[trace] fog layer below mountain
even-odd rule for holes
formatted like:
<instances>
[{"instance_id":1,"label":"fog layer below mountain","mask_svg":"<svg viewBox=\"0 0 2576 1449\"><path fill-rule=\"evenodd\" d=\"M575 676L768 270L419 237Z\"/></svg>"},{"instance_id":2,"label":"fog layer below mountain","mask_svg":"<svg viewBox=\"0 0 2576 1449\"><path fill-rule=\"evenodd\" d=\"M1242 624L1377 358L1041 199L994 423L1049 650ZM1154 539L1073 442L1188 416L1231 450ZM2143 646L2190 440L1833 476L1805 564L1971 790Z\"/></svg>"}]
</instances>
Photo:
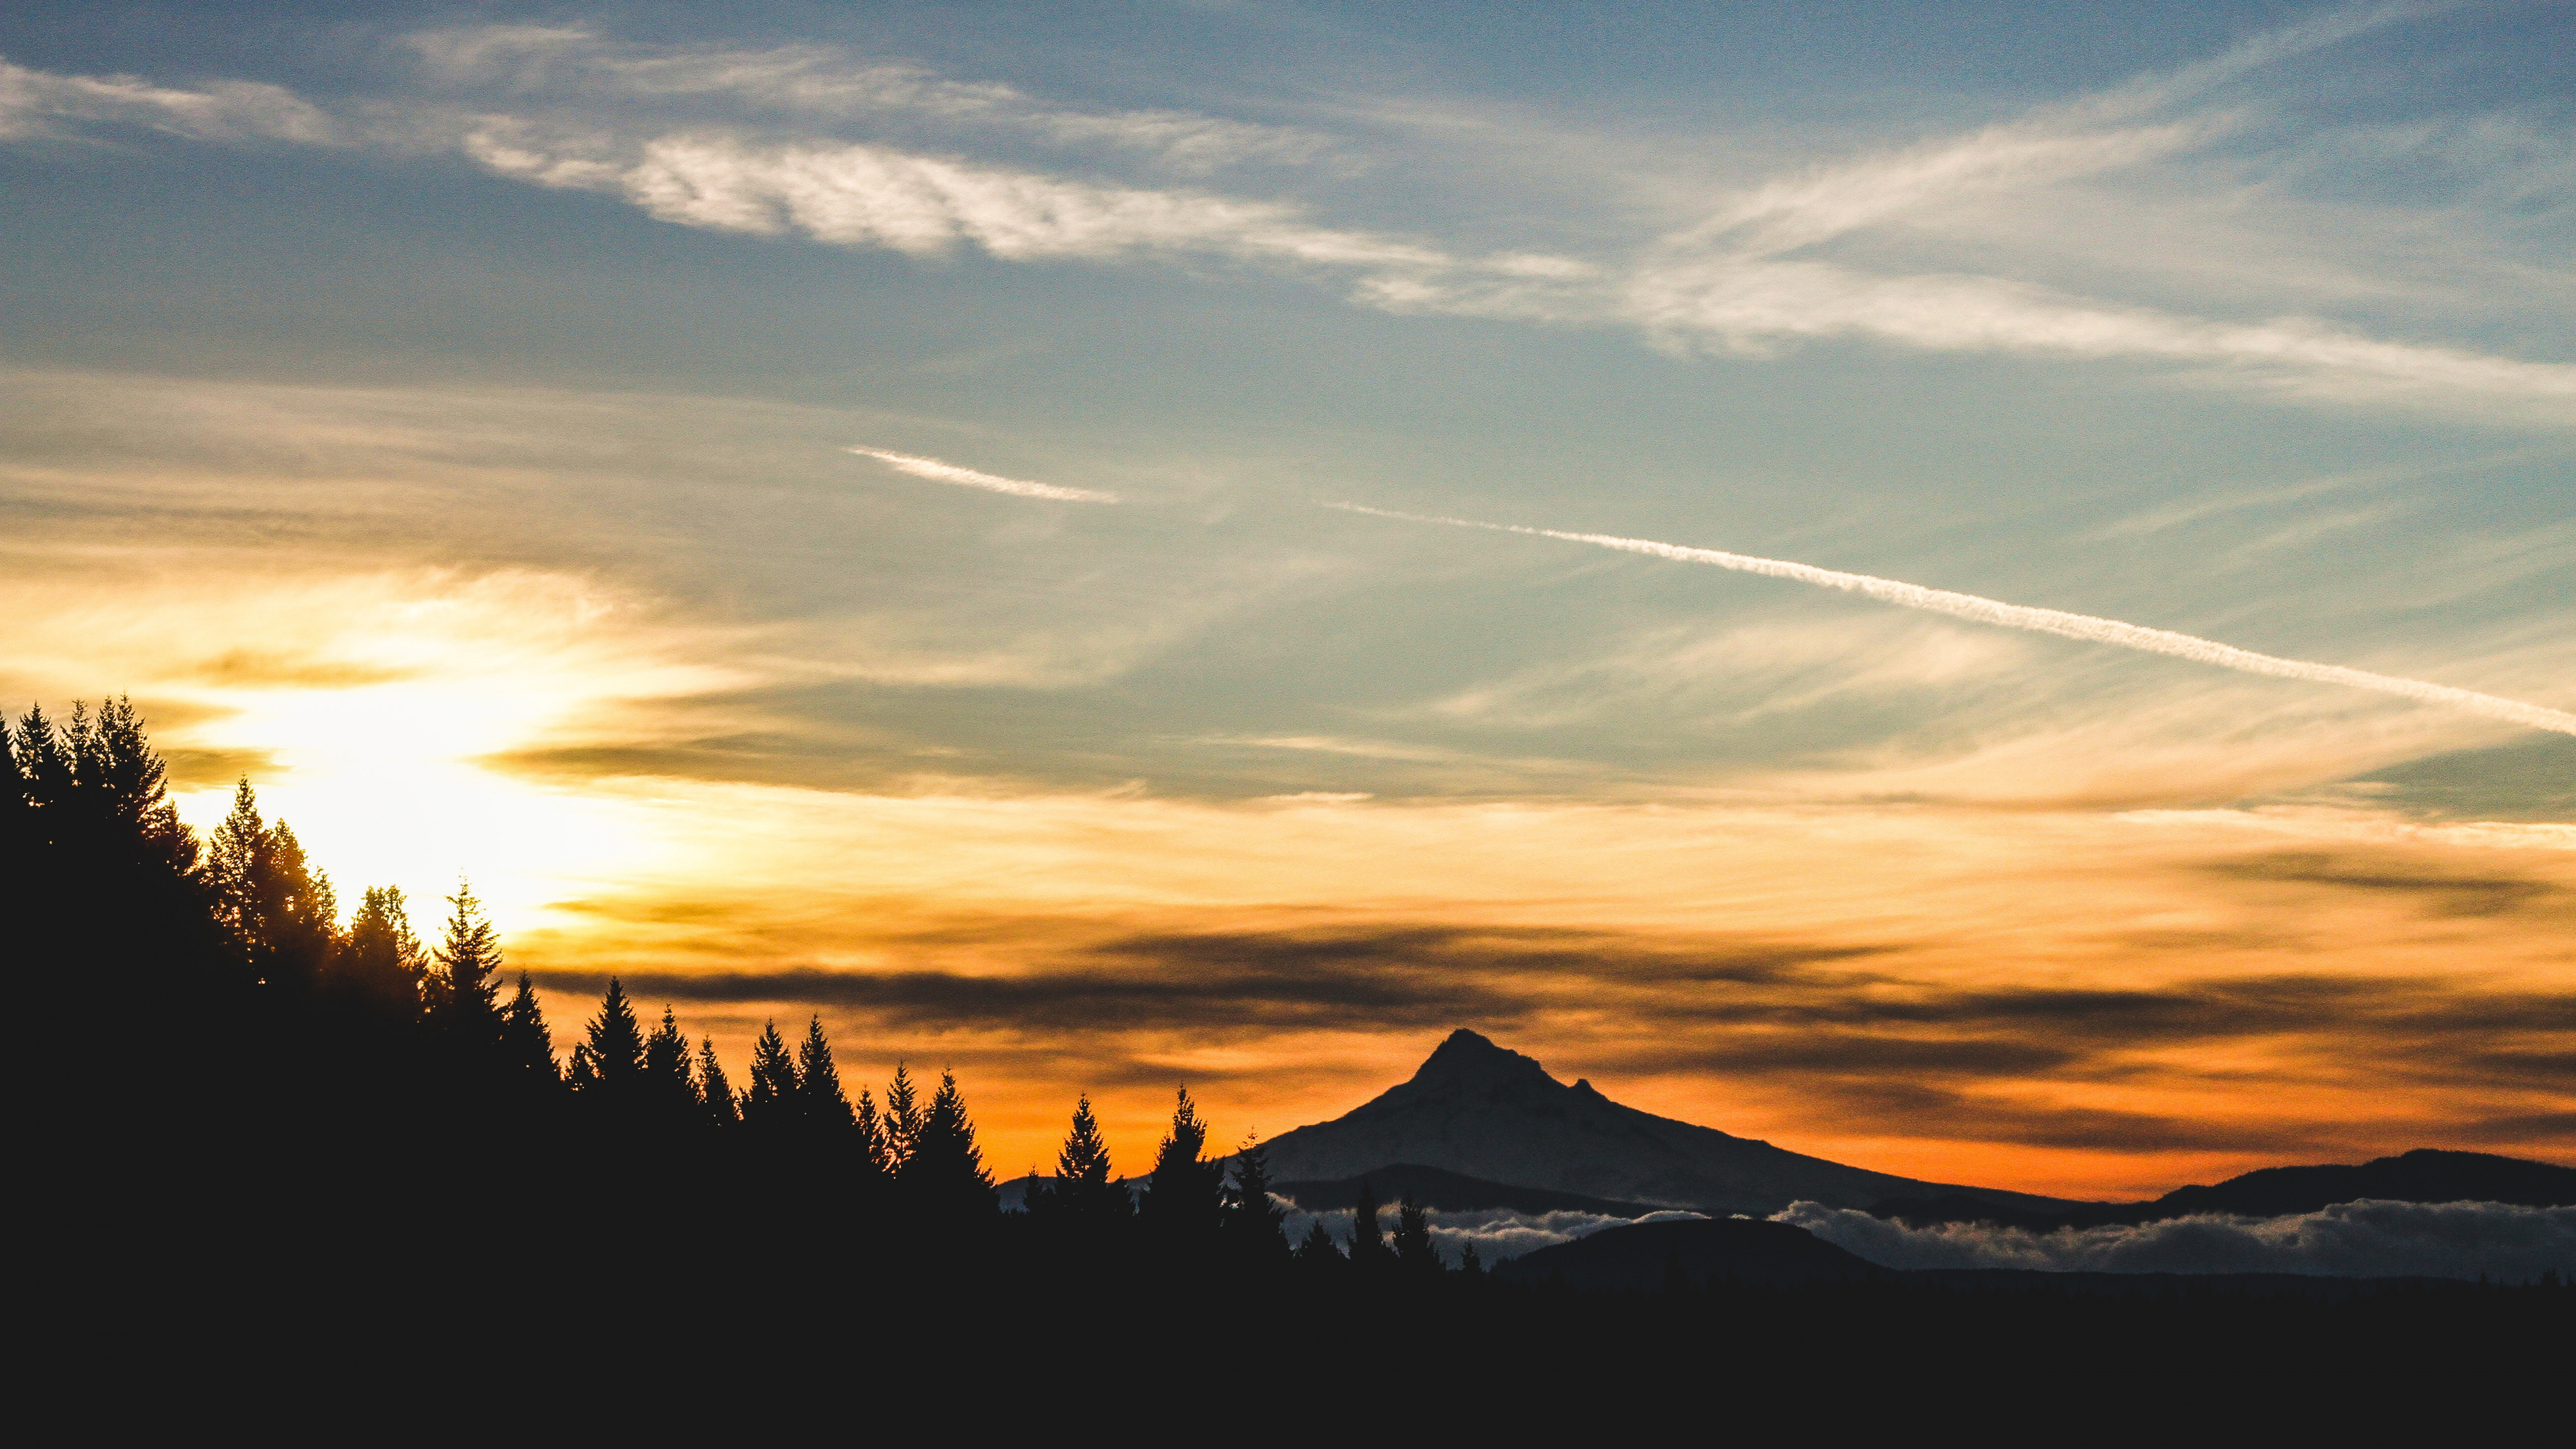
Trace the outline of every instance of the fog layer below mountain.
<instances>
[{"instance_id":1,"label":"fog layer below mountain","mask_svg":"<svg viewBox=\"0 0 2576 1449\"><path fill-rule=\"evenodd\" d=\"M2364 1200L2269 1219L2203 1213L2148 1223L2038 1232L1984 1223L1914 1225L1803 1201L1775 1215L1880 1266L1902 1269L1975 1268L2147 1273L2286 1273L2345 1276L2419 1276L2526 1281L2545 1271L2576 1272L2576 1208L2461 1202L2435 1204Z\"/></svg>"}]
</instances>

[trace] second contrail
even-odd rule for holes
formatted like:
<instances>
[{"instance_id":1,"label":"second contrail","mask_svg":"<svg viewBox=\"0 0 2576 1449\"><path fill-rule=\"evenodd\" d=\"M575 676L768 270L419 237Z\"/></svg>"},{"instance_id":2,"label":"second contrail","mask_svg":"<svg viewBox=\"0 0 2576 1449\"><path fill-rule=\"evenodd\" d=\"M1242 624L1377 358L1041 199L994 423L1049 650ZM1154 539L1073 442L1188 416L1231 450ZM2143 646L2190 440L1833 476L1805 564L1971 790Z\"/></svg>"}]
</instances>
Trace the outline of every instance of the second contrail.
<instances>
[{"instance_id":1,"label":"second contrail","mask_svg":"<svg viewBox=\"0 0 2576 1449\"><path fill-rule=\"evenodd\" d=\"M2181 633L2052 609L2015 605L1987 598L1793 562L1648 540L1405 513L1334 501L1322 506L1369 516L1554 539L1789 580L1856 593L1896 605L1980 622L2139 650L2256 674L2357 688L2463 710L2541 730L2576 735L2576 714L2445 685L2334 665L2271 656Z\"/></svg>"}]
</instances>

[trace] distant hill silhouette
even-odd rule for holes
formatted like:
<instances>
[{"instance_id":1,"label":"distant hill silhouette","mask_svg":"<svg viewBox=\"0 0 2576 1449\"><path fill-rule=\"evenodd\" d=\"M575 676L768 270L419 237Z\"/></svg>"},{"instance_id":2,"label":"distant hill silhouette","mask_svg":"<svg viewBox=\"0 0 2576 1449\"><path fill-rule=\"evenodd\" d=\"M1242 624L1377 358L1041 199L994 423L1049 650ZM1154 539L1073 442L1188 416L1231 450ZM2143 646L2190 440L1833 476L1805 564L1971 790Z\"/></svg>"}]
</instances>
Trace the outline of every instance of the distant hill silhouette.
<instances>
[{"instance_id":1,"label":"distant hill silhouette","mask_svg":"<svg viewBox=\"0 0 2576 1449\"><path fill-rule=\"evenodd\" d=\"M1410 1079L1342 1117L1286 1133L1268 1144L1270 1168L1278 1181L1348 1180L1391 1163L1416 1164L1491 1182L1618 1201L1720 1213L1771 1214L1800 1199L1855 1209L1892 1198L1968 1197L2016 1210L2045 1212L2064 1206L2063 1200L1960 1186L1930 1184L1835 1163L1616 1104L1582 1080L1567 1087L1527 1056L1508 1050L1472 1031L1458 1030L1439 1046Z\"/></svg>"},{"instance_id":2,"label":"distant hill silhouette","mask_svg":"<svg viewBox=\"0 0 2576 1449\"><path fill-rule=\"evenodd\" d=\"M2140 1224L2202 1213L2268 1217L2313 1212L2332 1205L2366 1199L2418 1202L2488 1201L2535 1207L2576 1206L2576 1168L2472 1152L2421 1149L2356 1165L2295 1166L2255 1170L2212 1186L2185 1186L2148 1202L2075 1204L2052 1210L2015 1209L1988 1199L1956 1194L1886 1199L1868 1207L1872 1215L1917 1223L1986 1222L2045 1231L2058 1228Z\"/></svg>"},{"instance_id":3,"label":"distant hill silhouette","mask_svg":"<svg viewBox=\"0 0 2576 1449\"><path fill-rule=\"evenodd\" d=\"M1614 1201L1579 1194L1497 1183L1415 1163L1390 1164L1346 1179L1286 1181L1275 1184L1272 1190L1310 1213L1354 1209L1363 1182L1372 1189L1381 1205L1409 1195L1421 1207L1449 1213L1504 1209L1534 1215L1565 1211L1634 1219L1659 1210L1653 1205Z\"/></svg>"},{"instance_id":4,"label":"distant hill silhouette","mask_svg":"<svg viewBox=\"0 0 2576 1449\"><path fill-rule=\"evenodd\" d=\"M1538 1250L1496 1266L1492 1273L1503 1281L1538 1285L1558 1281L1585 1290L1656 1291L1678 1286L1703 1287L1714 1281L1775 1287L1894 1280L1899 1276L1791 1224L1744 1218L1719 1218L1642 1224L1608 1230Z\"/></svg>"}]
</instances>

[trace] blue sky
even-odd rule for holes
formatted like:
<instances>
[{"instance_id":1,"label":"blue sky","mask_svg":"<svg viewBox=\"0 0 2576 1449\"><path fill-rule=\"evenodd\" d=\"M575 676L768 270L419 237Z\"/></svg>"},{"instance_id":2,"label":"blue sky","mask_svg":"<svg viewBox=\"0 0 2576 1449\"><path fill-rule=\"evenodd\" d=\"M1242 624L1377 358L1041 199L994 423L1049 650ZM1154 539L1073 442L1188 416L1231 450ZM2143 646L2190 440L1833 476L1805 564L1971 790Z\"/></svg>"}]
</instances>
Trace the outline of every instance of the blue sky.
<instances>
[{"instance_id":1,"label":"blue sky","mask_svg":"<svg viewBox=\"0 0 2576 1449\"><path fill-rule=\"evenodd\" d=\"M1321 501L1730 550L2122 621L2567 712L2576 709L2576 10L2564 3L2443 6L1176 6L19 8L0 21L0 274L9 614L0 685L47 702L130 688L198 791L251 772L329 860L430 896L461 867L484 873L530 958L575 975L605 959L879 970L914 922L1063 920L1071 906L988 861L918 877L868 854L888 826L925 859L1033 849L1071 880L1118 880L1282 829L1313 851L1126 897L977 969L1033 971L1072 931L1162 931L1157 910L1495 922L1457 879L1663 827L1705 844L1513 929L1618 926L1667 943L1705 928L1711 874L1872 870L1831 847L1840 829L1944 855L2098 850L2140 942L2116 967L2054 935L1998 970L2185 979L2156 922L2282 908L2221 893L2303 880L2333 932L2244 948L2243 971L2318 971L2389 927L2359 879L2531 879L2544 904L2568 887L2576 739L2477 712L2022 632L1685 563L1321 509ZM1780 1132L1935 1155L2012 1139L1959 1102L2110 1091L2105 1064L1959 1086L1950 1127L1824 1127L1726 1062L1647 1051L1652 1028L1529 1005L1505 1024L1686 1105L1716 1094ZM1139 1072L1323 1072L1280 1100L1308 1103L1412 1050L1358 1019L1208 1040L1174 1021L1084 1039ZM2482 951L2524 987L2566 967L2543 916L2419 909L2420 969ZM1728 903L1764 939L1845 939L1853 919L1785 884ZM1061 1040L1000 1020L926 1025L1032 1084ZM709 862L692 844L728 830L807 843L800 864ZM2517 1083L2491 1117L2565 1112L2565 1084ZM1992 923L1965 903L1905 929L1965 943ZM377 838L388 790L427 820L409 848ZM521 847L472 854L474 811L507 813ZM993 808L1073 833L1006 848ZM1506 812L1543 842L1503 846L1466 811ZM976 484L976 474L1115 498L1088 502ZM1357 887L1314 859L1378 860Z\"/></svg>"}]
</instances>

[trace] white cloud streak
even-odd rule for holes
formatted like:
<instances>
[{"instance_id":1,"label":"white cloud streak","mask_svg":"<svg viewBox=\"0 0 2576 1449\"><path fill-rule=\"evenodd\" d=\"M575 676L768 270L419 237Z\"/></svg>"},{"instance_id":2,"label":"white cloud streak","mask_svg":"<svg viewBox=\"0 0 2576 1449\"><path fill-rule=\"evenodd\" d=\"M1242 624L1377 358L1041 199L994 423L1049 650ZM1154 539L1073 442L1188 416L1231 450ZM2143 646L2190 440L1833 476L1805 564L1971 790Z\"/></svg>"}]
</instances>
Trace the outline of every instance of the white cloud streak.
<instances>
[{"instance_id":1,"label":"white cloud streak","mask_svg":"<svg viewBox=\"0 0 2576 1449\"><path fill-rule=\"evenodd\" d=\"M1985 623L2142 651L2254 674L2355 688L2466 711L2536 729L2576 735L2576 714L2435 683L2321 663L2270 656L2186 634L2058 610L2014 605L1978 596L1794 562L1639 539L1398 512L1342 502L1326 502L1323 507L1375 517L1553 539L1798 582L1853 593L1903 607Z\"/></svg>"},{"instance_id":2,"label":"white cloud streak","mask_svg":"<svg viewBox=\"0 0 2576 1449\"><path fill-rule=\"evenodd\" d=\"M752 110L822 119L911 119L1009 132L1068 147L1106 146L1150 156L1175 170L1197 173L1248 161L1299 163L1311 160L1330 144L1318 133L1165 109L1095 112L1044 105L1006 83L951 80L910 62L873 60L825 45L796 44L759 48L642 45L611 40L586 27L497 25L419 32L404 39L426 77L442 87L496 88L521 96L585 95L620 101L717 101Z\"/></svg>"},{"instance_id":3,"label":"white cloud streak","mask_svg":"<svg viewBox=\"0 0 2576 1449\"><path fill-rule=\"evenodd\" d=\"M2540 1208L2477 1202L2430 1204L2365 1199L2306 1213L2266 1219L2201 1214L2142 1224L2036 1232L1987 1224L1910 1225L1803 1201L1775 1215L1880 1266L1901 1269L2006 1269L2132 1273L2281 1273L2339 1276L2419 1276L2524 1282L2554 1268L2563 1275L2576 1269L2576 1207Z\"/></svg>"},{"instance_id":4,"label":"white cloud streak","mask_svg":"<svg viewBox=\"0 0 2576 1449\"><path fill-rule=\"evenodd\" d=\"M335 139L335 126L325 113L279 86L243 81L223 81L201 90L159 86L136 77L66 75L33 70L0 60L0 140L54 133L63 122L133 125L202 141L225 142L266 139L325 145Z\"/></svg>"},{"instance_id":5,"label":"white cloud streak","mask_svg":"<svg viewBox=\"0 0 2576 1449\"><path fill-rule=\"evenodd\" d=\"M1061 501L1112 504L1122 501L1112 492L1058 486L995 475L932 458L852 445L846 451L883 462L899 472L927 480L1017 496Z\"/></svg>"}]
</instances>

